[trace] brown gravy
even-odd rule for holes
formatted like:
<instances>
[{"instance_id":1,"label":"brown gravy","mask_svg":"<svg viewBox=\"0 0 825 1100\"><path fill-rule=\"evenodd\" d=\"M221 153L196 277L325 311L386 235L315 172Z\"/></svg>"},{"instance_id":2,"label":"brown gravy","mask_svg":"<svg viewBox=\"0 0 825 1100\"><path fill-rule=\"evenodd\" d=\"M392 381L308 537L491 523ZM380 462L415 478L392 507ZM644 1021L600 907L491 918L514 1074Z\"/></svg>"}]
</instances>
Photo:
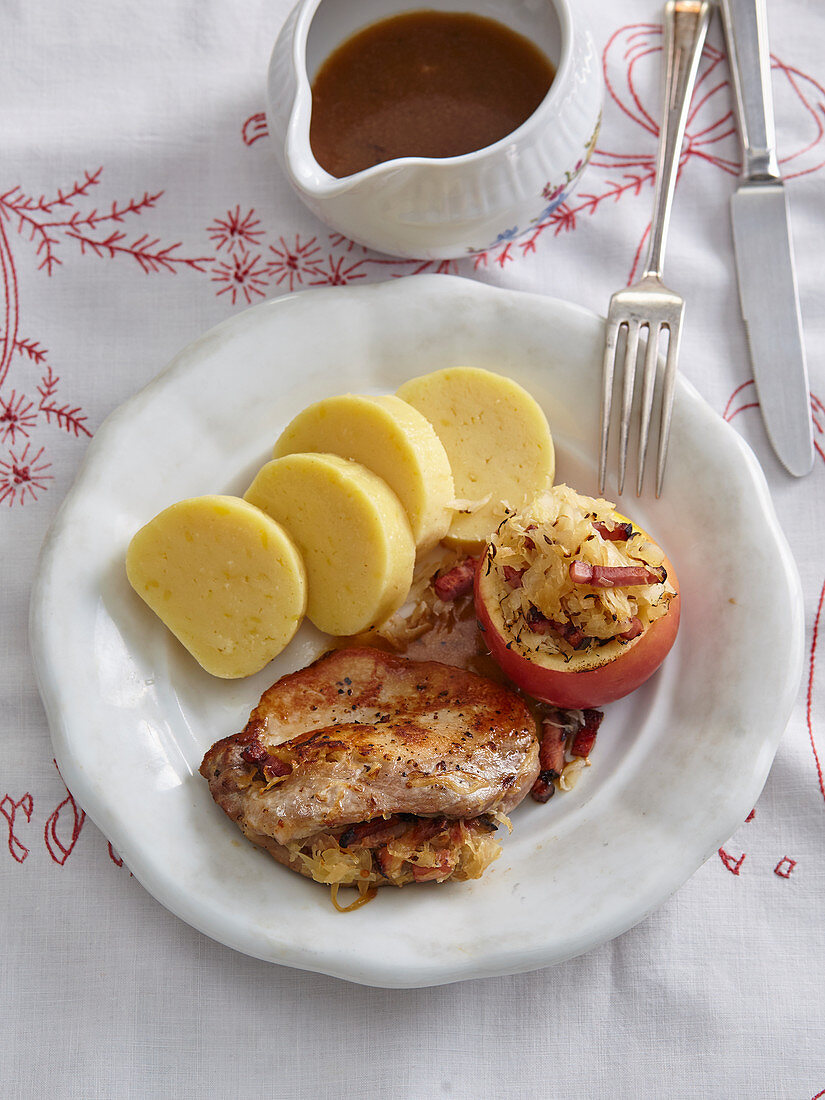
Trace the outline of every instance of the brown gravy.
<instances>
[{"instance_id":1,"label":"brown gravy","mask_svg":"<svg viewBox=\"0 0 825 1100\"><path fill-rule=\"evenodd\" d=\"M522 124L536 109L552 84L554 68L533 42L493 20L472 14L421 11L402 14L376 23L350 37L323 63L313 84L310 141L315 159L332 175L340 178L397 157L415 156L442 158L468 153L498 141Z\"/></svg>"},{"instance_id":2,"label":"brown gravy","mask_svg":"<svg viewBox=\"0 0 825 1100\"><path fill-rule=\"evenodd\" d=\"M435 661L473 672L500 683L505 683L506 679L484 644L483 635L479 628L472 597L461 597L455 601L448 613L434 618L432 628L418 637L401 644L390 645L376 633L362 635L356 639L338 638L335 648L346 648L355 644L369 645L382 650L417 661Z\"/></svg>"}]
</instances>

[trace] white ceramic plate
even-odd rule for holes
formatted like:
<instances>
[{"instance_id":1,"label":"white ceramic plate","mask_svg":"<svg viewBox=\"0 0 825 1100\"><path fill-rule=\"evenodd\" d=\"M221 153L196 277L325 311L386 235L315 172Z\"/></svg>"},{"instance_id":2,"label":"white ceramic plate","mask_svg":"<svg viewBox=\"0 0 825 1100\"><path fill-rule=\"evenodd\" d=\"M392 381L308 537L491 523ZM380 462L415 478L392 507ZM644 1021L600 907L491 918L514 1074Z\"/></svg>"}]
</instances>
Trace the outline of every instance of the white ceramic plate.
<instances>
[{"instance_id":1,"label":"white ceramic plate","mask_svg":"<svg viewBox=\"0 0 825 1100\"><path fill-rule=\"evenodd\" d=\"M348 915L333 910L326 889L287 871L247 842L213 802L197 770L204 751L217 739L240 729L265 686L317 655L322 638L307 628L270 668L245 681L219 681L203 673L130 590L122 563L129 539L154 513L180 498L212 492L243 492L285 423L308 402L338 392L392 392L409 377L451 364L473 364L509 374L536 396L547 412L558 449L558 479L595 493L596 424L603 324L596 316L568 304L445 276L423 276L359 288L318 289L256 306L212 330L179 355L164 373L109 418L90 446L86 461L44 545L32 602L32 648L61 773L71 790L147 890L177 915L217 940L258 958L380 986L421 986L541 967L571 957L620 934L666 900L738 826L759 796L791 708L802 670L803 629L799 580L756 460L739 438L683 380L678 387L665 494L661 500L627 498L627 510L666 547L682 583L683 615L679 640L661 671L631 698L608 707L591 763L575 790L541 806L528 799L515 811L502 856L478 882L381 890L376 901ZM769 637L770 647L741 643Z\"/></svg>"}]
</instances>

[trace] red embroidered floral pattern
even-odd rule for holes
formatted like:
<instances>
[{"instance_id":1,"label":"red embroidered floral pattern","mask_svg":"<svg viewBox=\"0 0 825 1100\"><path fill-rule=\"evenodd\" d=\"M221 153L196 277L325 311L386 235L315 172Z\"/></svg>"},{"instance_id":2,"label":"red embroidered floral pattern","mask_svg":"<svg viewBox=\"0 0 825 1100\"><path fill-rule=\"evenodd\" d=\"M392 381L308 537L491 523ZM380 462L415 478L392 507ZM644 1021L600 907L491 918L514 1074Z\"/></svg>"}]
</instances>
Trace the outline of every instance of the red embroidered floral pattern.
<instances>
[{"instance_id":1,"label":"red embroidered floral pattern","mask_svg":"<svg viewBox=\"0 0 825 1100\"><path fill-rule=\"evenodd\" d=\"M172 273L185 269L203 273L212 257L183 255L181 242L166 244L150 234L130 234L121 226L154 210L164 192L144 192L142 197L108 203L105 207L92 204L96 188L100 187L103 169L99 168L49 197L28 195L19 185L0 194L0 411L0 501L10 506L37 500L52 479L45 443L33 440L39 429L53 428L77 437L92 435L83 409L59 393L60 377L47 360L48 352L33 337L22 335L18 280L12 246L33 248L38 270L51 277L62 265L61 253L67 246L78 249L80 254L105 260L131 261L147 274ZM11 387L9 383L14 368L19 377ZM247 225L242 229L248 234L254 227Z\"/></svg>"},{"instance_id":2,"label":"red embroidered floral pattern","mask_svg":"<svg viewBox=\"0 0 825 1100\"><path fill-rule=\"evenodd\" d=\"M787 857L783 857L779 862L774 869L775 874L783 878L789 878L791 873L796 865L796 861L792 860Z\"/></svg>"},{"instance_id":3,"label":"red embroidered floral pattern","mask_svg":"<svg viewBox=\"0 0 825 1100\"><path fill-rule=\"evenodd\" d=\"M294 244L289 246L282 235L276 243L269 246L272 258L267 265L266 271L275 286L288 288L290 292L304 285L306 280L319 274L318 264L323 260L322 250L315 236L302 243L299 235L296 234Z\"/></svg>"},{"instance_id":4,"label":"red embroidered floral pattern","mask_svg":"<svg viewBox=\"0 0 825 1100\"><path fill-rule=\"evenodd\" d=\"M236 206L235 211L228 211L224 218L216 218L207 231L217 251L224 249L230 253L241 247L257 247L264 234L263 230L259 228L260 220L255 216L255 212L251 210L242 217L240 211L240 207Z\"/></svg>"},{"instance_id":5,"label":"red embroidered floral pattern","mask_svg":"<svg viewBox=\"0 0 825 1100\"><path fill-rule=\"evenodd\" d=\"M216 292L218 296L229 294L233 306L242 295L246 305L251 304L256 296L264 298L267 285L267 276L260 253L251 254L240 244L226 261L219 262L212 270L212 281L220 285L220 289Z\"/></svg>"},{"instance_id":6,"label":"red embroidered floral pattern","mask_svg":"<svg viewBox=\"0 0 825 1100\"><path fill-rule=\"evenodd\" d=\"M36 452L30 453L30 444L27 442L21 453L10 448L6 453L6 457L0 458L0 503L5 501L10 505L17 503L24 504L26 499L37 500L40 493L46 490L48 483L54 476L46 472L52 464L43 460L43 446Z\"/></svg>"},{"instance_id":7,"label":"red embroidered floral pattern","mask_svg":"<svg viewBox=\"0 0 825 1100\"><path fill-rule=\"evenodd\" d=\"M735 876L739 876L742 865L746 858L746 854L742 853L737 860L722 847L717 850L720 858L727 869Z\"/></svg>"},{"instance_id":8,"label":"red embroidered floral pattern","mask_svg":"<svg viewBox=\"0 0 825 1100\"><path fill-rule=\"evenodd\" d=\"M0 802L0 812L5 817L8 824L8 847L10 855L19 863L23 863L29 854L29 850L15 834L15 821L18 810L22 812L27 822L31 821L33 810L33 798L28 792L19 799L15 801L6 793Z\"/></svg>"}]
</instances>

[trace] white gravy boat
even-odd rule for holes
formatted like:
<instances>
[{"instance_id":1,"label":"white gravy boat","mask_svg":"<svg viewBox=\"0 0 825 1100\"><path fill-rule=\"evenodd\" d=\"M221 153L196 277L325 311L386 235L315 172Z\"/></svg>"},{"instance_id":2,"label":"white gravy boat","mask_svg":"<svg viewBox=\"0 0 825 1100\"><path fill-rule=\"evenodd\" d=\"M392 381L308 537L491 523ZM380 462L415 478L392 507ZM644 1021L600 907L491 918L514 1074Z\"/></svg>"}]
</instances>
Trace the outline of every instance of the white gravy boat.
<instances>
[{"instance_id":1,"label":"white gravy boat","mask_svg":"<svg viewBox=\"0 0 825 1100\"><path fill-rule=\"evenodd\" d=\"M301 0L290 14L275 44L269 68L267 106L269 130L288 177L303 202L324 222L353 241L392 255L440 260L483 250L527 232L569 197L589 159L598 135L603 95L600 63L592 39L571 0L394 0ZM335 48L355 32L380 19L421 8L472 13L495 19L533 41L556 67L556 77L542 103L524 123L500 141L473 152L448 158L405 157L391 160L342 178L333 177L316 161L310 145L311 83L321 64Z\"/></svg>"}]
</instances>

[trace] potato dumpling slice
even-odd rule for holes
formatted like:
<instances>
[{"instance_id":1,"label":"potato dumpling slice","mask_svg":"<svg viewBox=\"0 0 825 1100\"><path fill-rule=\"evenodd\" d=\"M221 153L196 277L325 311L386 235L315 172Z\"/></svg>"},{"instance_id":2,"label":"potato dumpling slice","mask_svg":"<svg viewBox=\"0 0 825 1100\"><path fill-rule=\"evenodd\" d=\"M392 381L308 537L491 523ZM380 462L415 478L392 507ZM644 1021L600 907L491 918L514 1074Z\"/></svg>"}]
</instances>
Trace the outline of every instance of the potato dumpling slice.
<instances>
[{"instance_id":1,"label":"potato dumpling slice","mask_svg":"<svg viewBox=\"0 0 825 1100\"><path fill-rule=\"evenodd\" d=\"M362 464L383 479L397 495L407 514L418 550L428 550L446 534L453 516L449 506L455 495L450 465L443 445L426 417L397 396L367 396L347 394L321 400L299 413L286 428L275 445L274 457L303 452L332 453Z\"/></svg>"},{"instance_id":2,"label":"potato dumpling slice","mask_svg":"<svg viewBox=\"0 0 825 1100\"><path fill-rule=\"evenodd\" d=\"M329 454L291 454L263 465L244 498L266 512L290 532L306 564L308 588L307 616L319 629L333 635L352 635L381 623L403 604L411 585L416 548L407 516L397 497L382 479L360 464Z\"/></svg>"},{"instance_id":3,"label":"potato dumpling slice","mask_svg":"<svg viewBox=\"0 0 825 1100\"><path fill-rule=\"evenodd\" d=\"M182 501L163 510L135 534L127 551L126 566L129 583L207 672L222 678L239 678L257 672L286 647L298 628L306 610L306 582L304 566L296 546L281 526L259 509L235 496L209 495Z\"/></svg>"},{"instance_id":4,"label":"potato dumpling slice","mask_svg":"<svg viewBox=\"0 0 825 1100\"><path fill-rule=\"evenodd\" d=\"M452 367L412 379L400 387L396 394L421 412L429 420L443 444L451 466L457 499L470 502L469 512L456 511L445 541L462 548L475 549L484 544L505 515L505 509L518 510L531 501L537 492L552 485L555 469L554 447L546 417L535 399L511 379L475 367Z\"/></svg>"}]
</instances>

